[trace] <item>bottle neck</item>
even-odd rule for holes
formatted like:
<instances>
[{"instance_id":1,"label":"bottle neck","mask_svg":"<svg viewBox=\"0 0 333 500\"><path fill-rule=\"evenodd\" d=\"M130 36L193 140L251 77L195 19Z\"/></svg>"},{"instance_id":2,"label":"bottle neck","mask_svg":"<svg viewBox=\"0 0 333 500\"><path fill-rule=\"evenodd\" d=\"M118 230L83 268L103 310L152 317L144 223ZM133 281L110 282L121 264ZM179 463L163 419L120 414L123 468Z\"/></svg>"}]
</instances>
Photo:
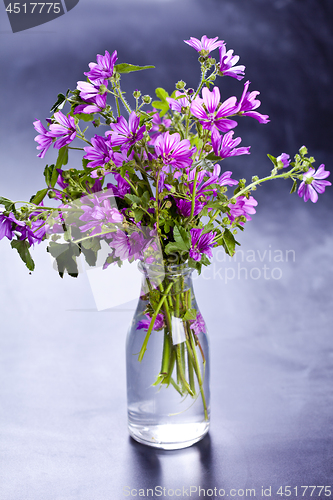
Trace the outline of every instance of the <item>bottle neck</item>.
<instances>
[{"instance_id":1,"label":"bottle neck","mask_svg":"<svg viewBox=\"0 0 333 500\"><path fill-rule=\"evenodd\" d=\"M176 265L170 265L166 266L150 264L150 265L140 262L139 265L139 269L143 275L143 280L142 285L144 295L154 290L158 290L161 293L165 293L168 295L173 295L180 294L192 289L193 286L192 281L192 274L194 269L189 267L187 263Z\"/></svg>"}]
</instances>

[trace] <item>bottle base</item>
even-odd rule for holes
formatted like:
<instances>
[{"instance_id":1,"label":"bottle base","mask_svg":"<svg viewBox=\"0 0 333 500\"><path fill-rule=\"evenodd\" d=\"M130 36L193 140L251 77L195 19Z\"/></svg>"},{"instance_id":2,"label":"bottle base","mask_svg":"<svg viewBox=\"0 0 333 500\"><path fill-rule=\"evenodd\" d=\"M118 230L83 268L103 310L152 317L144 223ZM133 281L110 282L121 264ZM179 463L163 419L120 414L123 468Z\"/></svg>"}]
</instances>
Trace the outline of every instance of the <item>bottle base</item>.
<instances>
[{"instance_id":1,"label":"bottle base","mask_svg":"<svg viewBox=\"0 0 333 500\"><path fill-rule=\"evenodd\" d=\"M129 423L128 426L129 432L132 438L141 443L156 448L167 450L174 450L189 447L202 439L207 433L209 429L209 422L207 421L197 423L170 424L152 425L140 425Z\"/></svg>"}]
</instances>

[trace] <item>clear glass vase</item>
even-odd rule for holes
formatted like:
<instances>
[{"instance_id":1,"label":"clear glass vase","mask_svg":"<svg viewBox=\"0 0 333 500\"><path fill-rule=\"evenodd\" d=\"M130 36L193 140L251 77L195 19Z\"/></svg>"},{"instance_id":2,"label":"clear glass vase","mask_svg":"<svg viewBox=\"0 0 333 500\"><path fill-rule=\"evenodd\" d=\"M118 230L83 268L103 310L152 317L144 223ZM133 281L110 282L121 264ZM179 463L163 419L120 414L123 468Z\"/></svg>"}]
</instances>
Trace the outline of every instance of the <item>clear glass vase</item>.
<instances>
[{"instance_id":1,"label":"clear glass vase","mask_svg":"<svg viewBox=\"0 0 333 500\"><path fill-rule=\"evenodd\" d=\"M147 445L164 449L178 449L187 447L202 439L209 429L210 406L209 369L209 348L206 327L197 305L192 284L192 269L185 264L164 267L139 263L139 267L143 275L141 294L133 320L128 332L126 347L128 418L129 434L136 440Z\"/></svg>"}]
</instances>

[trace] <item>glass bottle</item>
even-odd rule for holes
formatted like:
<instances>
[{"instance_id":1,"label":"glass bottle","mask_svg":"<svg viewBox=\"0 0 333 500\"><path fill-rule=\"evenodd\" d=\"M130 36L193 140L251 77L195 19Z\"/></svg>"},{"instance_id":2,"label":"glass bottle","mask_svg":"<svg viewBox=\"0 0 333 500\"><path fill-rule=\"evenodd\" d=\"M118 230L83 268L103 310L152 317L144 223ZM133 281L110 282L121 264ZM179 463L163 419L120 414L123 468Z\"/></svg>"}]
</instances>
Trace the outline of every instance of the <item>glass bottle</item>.
<instances>
[{"instance_id":1,"label":"glass bottle","mask_svg":"<svg viewBox=\"0 0 333 500\"><path fill-rule=\"evenodd\" d=\"M142 285L139 302L127 335L126 350L128 412L129 434L136 440L147 445L164 449L178 449L190 446L201 439L209 431L210 407L209 366L209 348L205 323L198 308L193 289L192 278L193 269L184 264L165 267L140 263L139 268L143 275Z\"/></svg>"}]
</instances>

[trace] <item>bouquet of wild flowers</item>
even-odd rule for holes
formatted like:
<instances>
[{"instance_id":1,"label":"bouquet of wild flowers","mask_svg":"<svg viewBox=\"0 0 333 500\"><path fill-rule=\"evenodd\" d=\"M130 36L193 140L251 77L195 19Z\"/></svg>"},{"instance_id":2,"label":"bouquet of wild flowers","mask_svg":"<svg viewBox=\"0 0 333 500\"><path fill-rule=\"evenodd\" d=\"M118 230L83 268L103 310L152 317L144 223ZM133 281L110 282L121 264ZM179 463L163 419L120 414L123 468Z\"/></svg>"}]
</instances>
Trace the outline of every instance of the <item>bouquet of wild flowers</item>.
<instances>
[{"instance_id":1,"label":"bouquet of wild flowers","mask_svg":"<svg viewBox=\"0 0 333 500\"><path fill-rule=\"evenodd\" d=\"M278 158L268 155L273 164L270 174L260 180L256 175L248 185L244 179L234 180L231 172L221 169L222 159L251 153L249 147L238 147L242 139L233 136L239 120L248 117L264 124L269 121L268 116L257 112L261 102L257 99L259 92L249 90L250 84L247 80L239 94L220 103L220 90L214 81L226 75L239 80L243 79L245 67L238 64L239 57L221 41L204 36L199 40L195 38L184 41L198 52L201 76L197 89L187 88L185 81L179 81L170 97L164 88L156 88L156 101L137 90L133 92L134 106L127 101L120 85L121 74L152 68L123 63L117 64L117 51L97 56L97 63L90 63L86 81L79 81L75 90L59 95L45 127L40 120L34 122L40 159L44 157L51 146L59 150L57 163L46 166L44 172L46 186L35 194L28 203L17 202L1 197L0 202L4 208L0 214L0 239L6 236L30 270L35 267L28 248L45 239L49 242L47 249L56 260L60 276L66 271L72 276L78 275L76 259L82 252L89 265L94 265L103 240L108 245L108 254L103 267L128 260L140 260L144 267L155 266L154 275L144 296L146 307L139 327L147 332L139 356L142 361L152 330L164 330L165 336L161 370L156 383L172 385L182 394L193 395L202 389L202 374L199 368L200 344L197 335L205 329L201 316L193 306L190 291L184 288L184 281L156 270L156 266L163 268L184 263L200 272L202 265L209 266L213 248L220 246L232 257L237 243L235 235L254 214L257 202L251 193L264 181L290 178L292 182L291 192L297 191L300 197L314 202L330 183L326 179L329 174L321 164L316 171L312 165L315 159L308 156L304 145L291 163L288 154L282 153ZM174 316L183 322L188 355L186 364L180 345L172 342ZM81 149L83 156L81 169L66 168L70 149ZM216 59L209 54L217 48L220 57ZM88 129L90 124L100 133L92 134ZM67 114L62 110L69 105ZM175 364L177 373L173 374Z\"/></svg>"}]
</instances>

